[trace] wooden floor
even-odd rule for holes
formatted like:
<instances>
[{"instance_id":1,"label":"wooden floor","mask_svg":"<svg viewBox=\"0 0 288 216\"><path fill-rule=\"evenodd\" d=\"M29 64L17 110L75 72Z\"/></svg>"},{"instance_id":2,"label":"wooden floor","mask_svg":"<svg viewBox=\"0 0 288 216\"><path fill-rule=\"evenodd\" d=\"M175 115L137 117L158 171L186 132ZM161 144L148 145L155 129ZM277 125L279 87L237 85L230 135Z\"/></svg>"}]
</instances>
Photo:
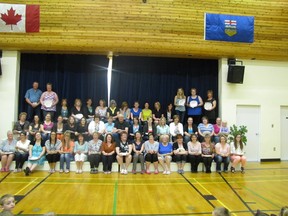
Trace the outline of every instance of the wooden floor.
<instances>
[{"instance_id":1,"label":"wooden floor","mask_svg":"<svg viewBox=\"0 0 288 216\"><path fill-rule=\"evenodd\" d=\"M238 173L214 173L210 174L202 173L193 174L187 172L182 175L174 173L168 176L160 174L143 175L139 174L135 175L131 174L125 175L114 173L110 175L100 174L92 175L88 173L78 174L73 173L67 174L49 174L43 171L38 171L27 177L22 173L0 173L0 195L8 193L15 195L18 201L14 210L14 215L40 215L49 212L54 212L58 215L210 215L215 206L225 206L235 215L243 216L252 214L258 209L271 213L277 214L282 206L287 205L288 195L287 191L288 177L288 162L276 162L274 163L249 163L245 174Z\"/></svg>"}]
</instances>

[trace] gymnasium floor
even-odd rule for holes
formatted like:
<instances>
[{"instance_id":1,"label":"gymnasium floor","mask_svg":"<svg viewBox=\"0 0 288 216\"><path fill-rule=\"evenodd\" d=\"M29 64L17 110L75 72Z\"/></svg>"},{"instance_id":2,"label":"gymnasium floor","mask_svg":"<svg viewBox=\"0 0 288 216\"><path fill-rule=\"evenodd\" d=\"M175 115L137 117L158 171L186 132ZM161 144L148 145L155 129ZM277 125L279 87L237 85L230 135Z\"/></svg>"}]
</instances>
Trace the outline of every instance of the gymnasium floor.
<instances>
[{"instance_id":1,"label":"gymnasium floor","mask_svg":"<svg viewBox=\"0 0 288 216\"><path fill-rule=\"evenodd\" d=\"M288 204L287 184L288 180L288 162L270 162L268 163L249 163L245 174L238 173L207 174L202 172L195 174L186 172L182 175L175 173L169 175L157 174L146 175L136 174L121 175L115 172L110 175L100 174L92 175L88 173L78 174L73 173L65 174L49 174L44 171L37 171L28 177L24 176L24 173L0 173L0 195L8 193L16 195L18 201L14 210L14 215L42 215L48 212L54 212L58 215L170 215L210 215L215 206L225 206L235 215L243 216L252 215L258 208L270 214L278 214L281 207Z\"/></svg>"}]
</instances>

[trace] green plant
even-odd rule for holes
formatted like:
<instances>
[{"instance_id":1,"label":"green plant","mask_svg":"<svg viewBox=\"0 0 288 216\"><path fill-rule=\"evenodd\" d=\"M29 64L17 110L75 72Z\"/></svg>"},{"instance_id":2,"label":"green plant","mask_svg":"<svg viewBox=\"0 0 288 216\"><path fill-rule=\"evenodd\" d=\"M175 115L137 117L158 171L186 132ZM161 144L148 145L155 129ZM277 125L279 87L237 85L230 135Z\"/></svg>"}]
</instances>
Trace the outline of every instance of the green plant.
<instances>
[{"instance_id":1,"label":"green plant","mask_svg":"<svg viewBox=\"0 0 288 216\"><path fill-rule=\"evenodd\" d=\"M234 124L230 127L230 135L229 133L228 138L229 142L233 141L235 136L239 134L241 135L242 141L246 146L247 140L246 133L248 132L247 128L248 127L243 125L237 126Z\"/></svg>"}]
</instances>

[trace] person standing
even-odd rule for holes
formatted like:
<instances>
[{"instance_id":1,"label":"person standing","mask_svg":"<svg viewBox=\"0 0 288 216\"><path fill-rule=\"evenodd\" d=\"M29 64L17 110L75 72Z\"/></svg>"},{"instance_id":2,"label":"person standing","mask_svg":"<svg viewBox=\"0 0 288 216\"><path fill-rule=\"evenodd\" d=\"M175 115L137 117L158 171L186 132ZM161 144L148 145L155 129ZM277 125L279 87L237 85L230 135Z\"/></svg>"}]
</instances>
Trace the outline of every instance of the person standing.
<instances>
[{"instance_id":1,"label":"person standing","mask_svg":"<svg viewBox=\"0 0 288 216\"><path fill-rule=\"evenodd\" d=\"M203 102L202 98L198 95L197 96L197 92L196 88L191 88L191 96L188 96L187 99L187 111L188 117L192 117L194 121L195 124L199 124L201 120L202 110Z\"/></svg>"},{"instance_id":2,"label":"person standing","mask_svg":"<svg viewBox=\"0 0 288 216\"><path fill-rule=\"evenodd\" d=\"M39 88L38 90L39 84L37 81L33 82L32 88L28 89L25 94L25 100L27 104L27 120L32 123L34 115L36 115L40 117L41 112L40 107L40 98L42 94L42 92Z\"/></svg>"},{"instance_id":3,"label":"person standing","mask_svg":"<svg viewBox=\"0 0 288 216\"><path fill-rule=\"evenodd\" d=\"M185 97L183 88L179 88L177 91L177 93L175 97L174 98L174 104L176 113L179 117L180 121L183 125L184 122L185 114L186 109L185 108L186 95Z\"/></svg>"},{"instance_id":4,"label":"person standing","mask_svg":"<svg viewBox=\"0 0 288 216\"><path fill-rule=\"evenodd\" d=\"M58 96L53 90L52 92L52 85L51 83L47 83L46 88L48 90L43 93L42 94L40 98L41 108L43 112L43 119L49 112L51 115L51 119L53 122L54 118L54 114L56 111L56 106L58 102L59 101Z\"/></svg>"}]
</instances>

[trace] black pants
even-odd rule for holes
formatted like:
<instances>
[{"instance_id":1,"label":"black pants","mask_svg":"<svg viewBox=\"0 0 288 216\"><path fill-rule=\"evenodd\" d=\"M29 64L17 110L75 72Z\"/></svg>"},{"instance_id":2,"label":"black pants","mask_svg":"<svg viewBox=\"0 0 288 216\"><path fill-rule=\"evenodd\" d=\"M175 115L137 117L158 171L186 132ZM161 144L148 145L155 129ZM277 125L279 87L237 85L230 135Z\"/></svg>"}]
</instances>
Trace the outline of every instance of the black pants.
<instances>
[{"instance_id":1,"label":"black pants","mask_svg":"<svg viewBox=\"0 0 288 216\"><path fill-rule=\"evenodd\" d=\"M189 155L188 157L189 159L190 164L191 162L191 172L197 172L198 170L198 166L200 162L201 158L201 155Z\"/></svg>"},{"instance_id":2,"label":"black pants","mask_svg":"<svg viewBox=\"0 0 288 216\"><path fill-rule=\"evenodd\" d=\"M104 172L111 171L112 167L112 164L114 159L114 155L102 155L103 169Z\"/></svg>"},{"instance_id":3,"label":"black pants","mask_svg":"<svg viewBox=\"0 0 288 216\"><path fill-rule=\"evenodd\" d=\"M15 158L16 164L15 169L22 169L23 165L25 162L26 161L27 161L29 155L27 151L27 153L23 153L17 152L15 154Z\"/></svg>"},{"instance_id":4,"label":"black pants","mask_svg":"<svg viewBox=\"0 0 288 216\"><path fill-rule=\"evenodd\" d=\"M90 154L92 155L88 155L88 160L90 163L90 168L92 169L96 168L98 169L101 158L101 155L99 154Z\"/></svg>"},{"instance_id":5,"label":"black pants","mask_svg":"<svg viewBox=\"0 0 288 216\"><path fill-rule=\"evenodd\" d=\"M187 159L187 155L174 155L173 158L174 156L174 160L176 163L183 162L185 163Z\"/></svg>"},{"instance_id":6,"label":"black pants","mask_svg":"<svg viewBox=\"0 0 288 216\"><path fill-rule=\"evenodd\" d=\"M152 153L147 153L145 157L145 161L153 163L158 161L158 154L157 153L151 154Z\"/></svg>"},{"instance_id":7,"label":"black pants","mask_svg":"<svg viewBox=\"0 0 288 216\"><path fill-rule=\"evenodd\" d=\"M48 154L47 153L46 158L48 162L49 163L55 163L60 160L60 154L58 153L54 154Z\"/></svg>"},{"instance_id":8,"label":"black pants","mask_svg":"<svg viewBox=\"0 0 288 216\"><path fill-rule=\"evenodd\" d=\"M203 157L203 162L205 166L206 172L207 173L211 173L211 166L213 159L212 157Z\"/></svg>"}]
</instances>

